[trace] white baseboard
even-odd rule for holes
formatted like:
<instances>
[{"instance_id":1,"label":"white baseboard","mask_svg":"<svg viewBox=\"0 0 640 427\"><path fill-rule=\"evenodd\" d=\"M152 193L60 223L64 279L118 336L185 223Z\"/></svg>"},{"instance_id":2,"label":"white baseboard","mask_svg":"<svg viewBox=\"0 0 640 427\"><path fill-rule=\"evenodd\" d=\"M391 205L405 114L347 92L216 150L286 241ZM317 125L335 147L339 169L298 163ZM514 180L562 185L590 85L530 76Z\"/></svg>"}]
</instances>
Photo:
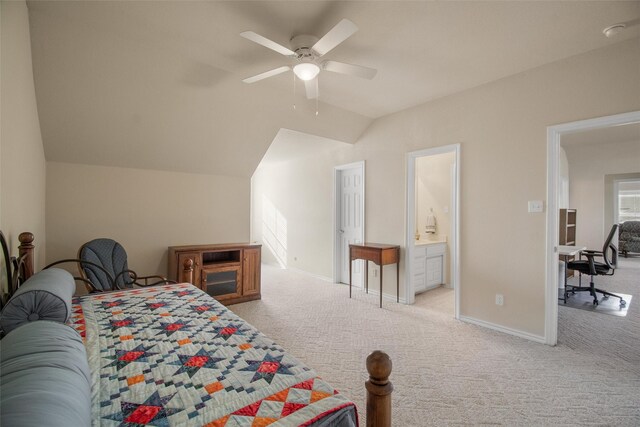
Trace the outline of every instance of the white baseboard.
<instances>
[{"instance_id":1,"label":"white baseboard","mask_svg":"<svg viewBox=\"0 0 640 427\"><path fill-rule=\"evenodd\" d=\"M392 302L397 302L397 298L396 295L389 294L385 293L383 293L383 300L386 300ZM379 296L379 292L377 289L373 289L370 287L368 291L368 293L375 296ZM407 304L406 299L401 297L399 300L399 303L403 304ZM354 286L354 289L356 289L362 292L365 292L365 289Z\"/></svg>"},{"instance_id":2,"label":"white baseboard","mask_svg":"<svg viewBox=\"0 0 640 427\"><path fill-rule=\"evenodd\" d=\"M543 336L533 334L515 329L510 328L470 317L460 315L459 320L494 330L500 332L516 336L525 339L539 343L543 344L547 344L545 337Z\"/></svg>"},{"instance_id":3,"label":"white baseboard","mask_svg":"<svg viewBox=\"0 0 640 427\"><path fill-rule=\"evenodd\" d=\"M292 267L287 267L284 269L286 269L300 273L319 279L325 281L332 283L335 283L332 278L327 277L325 276L314 274L304 270Z\"/></svg>"}]
</instances>

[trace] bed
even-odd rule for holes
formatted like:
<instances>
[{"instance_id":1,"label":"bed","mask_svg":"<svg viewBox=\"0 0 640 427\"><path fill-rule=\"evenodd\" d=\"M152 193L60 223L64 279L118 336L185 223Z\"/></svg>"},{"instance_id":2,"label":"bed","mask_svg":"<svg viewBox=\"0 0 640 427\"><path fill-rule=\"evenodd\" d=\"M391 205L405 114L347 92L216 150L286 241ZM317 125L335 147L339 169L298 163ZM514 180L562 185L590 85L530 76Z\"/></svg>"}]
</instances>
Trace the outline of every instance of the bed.
<instances>
[{"instance_id":1,"label":"bed","mask_svg":"<svg viewBox=\"0 0 640 427\"><path fill-rule=\"evenodd\" d=\"M71 312L65 323L78 332L85 349L91 393L90 400L91 424L95 426L267 426L358 426L358 414L355 404L318 376L315 372L207 294L188 282L74 297L70 302ZM379 352L371 355L367 362L370 378L367 384L368 425L390 425L390 395L392 388L387 378L391 368L389 357ZM23 260L11 270L30 274L29 267L33 262ZM11 337L14 341L23 327L19 326L2 340ZM31 250L23 251L21 244L21 254L27 259Z\"/></svg>"}]
</instances>

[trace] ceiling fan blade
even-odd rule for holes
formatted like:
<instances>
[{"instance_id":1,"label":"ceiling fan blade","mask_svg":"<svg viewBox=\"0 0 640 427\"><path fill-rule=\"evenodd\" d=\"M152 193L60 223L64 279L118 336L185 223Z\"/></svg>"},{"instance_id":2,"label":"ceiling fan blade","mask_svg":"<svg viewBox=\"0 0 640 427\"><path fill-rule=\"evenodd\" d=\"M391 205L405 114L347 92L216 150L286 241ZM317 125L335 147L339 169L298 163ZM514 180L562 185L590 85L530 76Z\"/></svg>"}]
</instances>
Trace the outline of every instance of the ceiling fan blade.
<instances>
[{"instance_id":1,"label":"ceiling fan blade","mask_svg":"<svg viewBox=\"0 0 640 427\"><path fill-rule=\"evenodd\" d=\"M264 72L260 74L244 79L243 82L248 83L253 83L258 81L264 79L280 74L289 70L290 70L290 66L283 66L278 68Z\"/></svg>"},{"instance_id":2,"label":"ceiling fan blade","mask_svg":"<svg viewBox=\"0 0 640 427\"><path fill-rule=\"evenodd\" d=\"M368 79L373 79L378 71L372 68L344 63L335 61L325 61L322 65L323 69L328 71L355 76Z\"/></svg>"},{"instance_id":3,"label":"ceiling fan blade","mask_svg":"<svg viewBox=\"0 0 640 427\"><path fill-rule=\"evenodd\" d=\"M318 97L318 80L319 79L315 78L314 79L307 81L305 81L305 85L306 95L307 99L314 99Z\"/></svg>"},{"instance_id":4,"label":"ceiling fan blade","mask_svg":"<svg viewBox=\"0 0 640 427\"><path fill-rule=\"evenodd\" d=\"M353 34L359 29L354 23L347 19L343 19L337 24L331 30L315 43L312 49L317 55L321 56L326 54Z\"/></svg>"},{"instance_id":5,"label":"ceiling fan blade","mask_svg":"<svg viewBox=\"0 0 640 427\"><path fill-rule=\"evenodd\" d=\"M243 37L254 42L277 52L283 55L288 56L296 56L295 52L279 44L256 33L251 31L246 31L239 34Z\"/></svg>"}]
</instances>

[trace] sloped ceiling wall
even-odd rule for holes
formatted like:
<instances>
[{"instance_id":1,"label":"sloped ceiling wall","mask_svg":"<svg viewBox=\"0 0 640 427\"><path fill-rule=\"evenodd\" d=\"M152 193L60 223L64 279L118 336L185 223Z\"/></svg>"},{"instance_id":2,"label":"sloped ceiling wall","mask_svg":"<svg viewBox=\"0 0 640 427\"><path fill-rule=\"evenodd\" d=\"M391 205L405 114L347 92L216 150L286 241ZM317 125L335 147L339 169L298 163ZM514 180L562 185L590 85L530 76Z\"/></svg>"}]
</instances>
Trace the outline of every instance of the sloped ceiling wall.
<instances>
[{"instance_id":1,"label":"sloped ceiling wall","mask_svg":"<svg viewBox=\"0 0 640 427\"><path fill-rule=\"evenodd\" d=\"M609 40L601 34L605 26L639 17L640 2L488 2L204 1L28 1L35 81L46 159L51 161L213 174L250 176L279 130L284 128L354 144L373 119L577 54L639 35L638 25ZM342 18L352 19L360 29L325 58L378 68L378 74L373 81L327 72L320 73L320 114L315 116L315 102L304 99L300 85L294 98L292 73L286 73L248 86L241 79L291 62L283 56L238 36L242 31L253 30L286 46L290 36L305 33L322 36Z\"/></svg>"},{"instance_id":2,"label":"sloped ceiling wall","mask_svg":"<svg viewBox=\"0 0 640 427\"><path fill-rule=\"evenodd\" d=\"M301 87L295 99L292 87L288 96L265 84L247 85L224 64L229 58L203 53L215 40L190 40L183 34L172 34L172 25L162 26L163 19L171 16L161 4L149 5L144 10L152 15L141 14L139 8L128 8L128 2L111 2L79 4L54 2L29 4L35 81L46 157L49 161L250 177L281 127L353 143L372 120L362 115L323 103L319 105L319 115L315 115L315 102L301 98Z\"/></svg>"}]
</instances>

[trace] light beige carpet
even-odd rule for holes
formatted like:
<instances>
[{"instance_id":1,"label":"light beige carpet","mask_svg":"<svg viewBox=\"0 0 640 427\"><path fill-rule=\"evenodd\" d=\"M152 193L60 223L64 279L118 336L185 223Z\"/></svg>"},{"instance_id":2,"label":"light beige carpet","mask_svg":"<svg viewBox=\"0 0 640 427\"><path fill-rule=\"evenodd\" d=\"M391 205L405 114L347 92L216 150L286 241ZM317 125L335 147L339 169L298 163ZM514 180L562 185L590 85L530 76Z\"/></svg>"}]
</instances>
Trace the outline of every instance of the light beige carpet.
<instances>
[{"instance_id":1,"label":"light beige carpet","mask_svg":"<svg viewBox=\"0 0 640 427\"><path fill-rule=\"evenodd\" d=\"M365 383L367 376L364 361L371 350L385 350L393 359L393 426L458 425L593 425L640 426L640 316L637 303L625 319L560 307L559 346L551 347L465 323L453 319L453 291L441 288L419 295L416 305L408 306L385 301L383 309L378 309L378 298L356 290L353 299L349 299L347 285L333 284L301 273L263 266L262 300L235 305L230 308L312 368L358 405L362 425L365 418ZM623 279L620 291L638 296L640 270L633 271L626 276L621 269L615 276Z\"/></svg>"}]
</instances>

